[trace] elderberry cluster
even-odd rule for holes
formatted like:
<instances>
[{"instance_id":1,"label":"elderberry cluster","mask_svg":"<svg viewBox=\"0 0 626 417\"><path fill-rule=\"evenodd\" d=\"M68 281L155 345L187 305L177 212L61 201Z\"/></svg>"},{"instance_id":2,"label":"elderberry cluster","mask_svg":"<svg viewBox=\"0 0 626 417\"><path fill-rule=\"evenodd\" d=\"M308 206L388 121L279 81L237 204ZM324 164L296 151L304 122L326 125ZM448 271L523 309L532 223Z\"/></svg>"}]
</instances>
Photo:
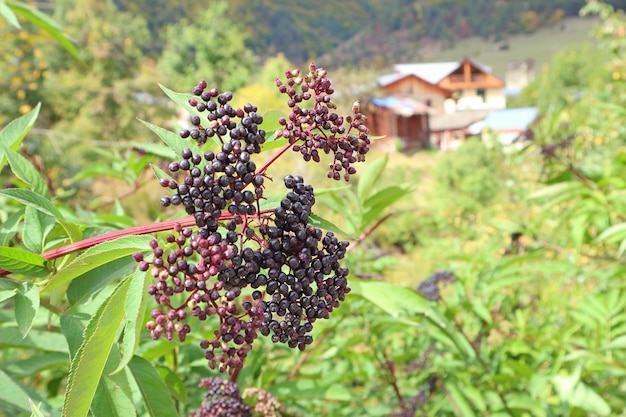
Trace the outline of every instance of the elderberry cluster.
<instances>
[{"instance_id":1,"label":"elderberry cluster","mask_svg":"<svg viewBox=\"0 0 626 417\"><path fill-rule=\"evenodd\" d=\"M249 407L243 400L238 386L233 382L214 377L203 378L199 386L207 389L204 400L199 409L191 413L191 417L249 417L252 415Z\"/></svg>"},{"instance_id":2,"label":"elderberry cluster","mask_svg":"<svg viewBox=\"0 0 626 417\"><path fill-rule=\"evenodd\" d=\"M432 301L438 301L441 299L440 290L440 286L444 284L451 283L456 281L456 279L453 272L449 271L439 271L434 273L427 279L421 282L416 288L416 290Z\"/></svg>"},{"instance_id":3,"label":"elderberry cluster","mask_svg":"<svg viewBox=\"0 0 626 417\"><path fill-rule=\"evenodd\" d=\"M240 370L258 334L270 337L273 342L304 350L314 340L311 334L315 320L328 319L350 290L347 279L349 270L341 265L349 243L341 241L331 232L326 233L310 224L315 197L313 187L306 184L301 176L288 175L284 177L285 194L276 207L267 208L265 186L270 177L265 172L273 160L258 166L254 160L265 140L265 132L259 126L263 121L255 106L248 104L241 109L230 106L231 93L220 94L216 88L208 89L204 80L192 90L194 96L188 101L198 112L190 118L193 128L180 131L181 139L192 138L198 146L183 149L178 160L168 164L169 177L161 178L159 184L170 192L160 200L163 207L182 207L191 218L176 223L173 231L150 241L151 257L140 252L133 254L139 269L150 273L154 279L147 291L159 306L151 312L151 320L145 325L152 337L185 340L192 330L188 321L193 318L202 322L210 318L218 321L212 333L198 337L210 368L233 374ZM288 141L283 150L293 147L314 160L320 160L317 149L334 154L335 175L344 168L347 180L354 170L350 164L362 158L367 149L367 135L355 137L349 133L354 126L360 133L367 132L358 113L349 121L355 125L345 130L342 117L328 113L332 91L323 71L312 66L306 80L319 105L311 109L312 122L296 117L299 133ZM336 124L330 137L323 133L327 122L321 121L317 132L312 128L317 116ZM200 151L199 146L210 143L209 138L215 139L220 149ZM288 104L294 110L306 112L290 102L300 99L292 98Z\"/></svg>"},{"instance_id":4,"label":"elderberry cluster","mask_svg":"<svg viewBox=\"0 0 626 417\"><path fill-rule=\"evenodd\" d=\"M278 121L283 127L280 134L294 144L293 150L301 153L304 160L309 161L320 162L320 152L327 154L332 153L334 157L329 166L328 177L337 180L341 179L343 171L343 178L347 181L356 171L353 164L358 161L362 161L369 149L370 141L368 137L369 130L365 124L366 118L360 111L358 101L353 106L352 111L355 115L344 117L330 110L336 108L335 104L331 101L331 97L334 92L330 80L326 77L327 71L310 63L309 73L301 76L300 70L286 71L286 86L280 79L276 78L276 85L281 93L285 94L289 97L287 104L291 111L287 118L282 118ZM314 101L310 109L304 104L312 99Z\"/></svg>"}]
</instances>

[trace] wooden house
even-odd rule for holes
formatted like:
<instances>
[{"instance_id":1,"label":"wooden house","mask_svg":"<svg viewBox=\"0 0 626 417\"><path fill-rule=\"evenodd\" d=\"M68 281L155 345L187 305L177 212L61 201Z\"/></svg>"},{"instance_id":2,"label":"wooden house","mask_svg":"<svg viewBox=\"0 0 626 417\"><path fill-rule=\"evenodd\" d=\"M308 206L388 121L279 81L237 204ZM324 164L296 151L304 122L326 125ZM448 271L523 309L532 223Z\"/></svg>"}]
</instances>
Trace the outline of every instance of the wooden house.
<instances>
[{"instance_id":1,"label":"wooden house","mask_svg":"<svg viewBox=\"0 0 626 417\"><path fill-rule=\"evenodd\" d=\"M506 108L506 99L504 93L504 81L495 75L489 68L469 59L463 61L410 64L396 64L393 68L394 72L380 77L378 81L385 97L369 100L368 113L369 120L374 122L370 129L374 135L399 137L408 147L415 148L430 146L438 147L444 137L452 132L454 136L464 135L464 128L476 120L460 115L461 112L497 109ZM430 124L431 119L437 119L437 137L433 137ZM419 130L411 126L418 122L405 119L420 119ZM455 120L454 114L459 114L460 121ZM405 108L404 103L410 105Z\"/></svg>"}]
</instances>

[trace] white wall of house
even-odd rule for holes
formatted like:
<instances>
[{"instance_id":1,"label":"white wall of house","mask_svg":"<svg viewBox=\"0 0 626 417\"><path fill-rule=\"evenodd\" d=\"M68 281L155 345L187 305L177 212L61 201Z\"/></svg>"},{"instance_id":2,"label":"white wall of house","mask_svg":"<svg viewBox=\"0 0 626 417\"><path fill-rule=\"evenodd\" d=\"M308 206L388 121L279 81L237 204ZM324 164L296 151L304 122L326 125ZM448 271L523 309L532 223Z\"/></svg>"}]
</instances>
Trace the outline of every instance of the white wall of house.
<instances>
[{"instance_id":1,"label":"white wall of house","mask_svg":"<svg viewBox=\"0 0 626 417\"><path fill-rule=\"evenodd\" d=\"M465 89L458 91L458 99L446 99L444 102L444 111L447 113L452 113L456 111L471 110L494 109L501 109L506 108L506 99L503 88L494 88L481 90L482 89Z\"/></svg>"}]
</instances>

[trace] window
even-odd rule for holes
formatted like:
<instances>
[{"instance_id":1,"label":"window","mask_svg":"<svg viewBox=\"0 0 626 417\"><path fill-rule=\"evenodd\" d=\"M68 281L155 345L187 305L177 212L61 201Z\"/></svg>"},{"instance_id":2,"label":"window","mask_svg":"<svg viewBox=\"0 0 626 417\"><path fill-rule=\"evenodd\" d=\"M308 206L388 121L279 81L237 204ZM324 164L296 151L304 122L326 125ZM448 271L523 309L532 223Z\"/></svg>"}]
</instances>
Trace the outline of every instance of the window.
<instances>
[{"instance_id":1,"label":"window","mask_svg":"<svg viewBox=\"0 0 626 417\"><path fill-rule=\"evenodd\" d=\"M481 97L482 101L485 102L486 102L486 90L484 89L477 89L476 93L477 95L477 96Z\"/></svg>"}]
</instances>

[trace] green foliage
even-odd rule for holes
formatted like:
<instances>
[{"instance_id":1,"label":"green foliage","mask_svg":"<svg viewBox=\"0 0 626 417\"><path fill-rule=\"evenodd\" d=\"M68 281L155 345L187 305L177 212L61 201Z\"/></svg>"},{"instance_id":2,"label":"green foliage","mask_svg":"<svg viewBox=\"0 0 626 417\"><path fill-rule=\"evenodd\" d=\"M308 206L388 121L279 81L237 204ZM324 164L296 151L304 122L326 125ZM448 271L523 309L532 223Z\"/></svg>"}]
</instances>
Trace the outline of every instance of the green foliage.
<instances>
[{"instance_id":1,"label":"green foliage","mask_svg":"<svg viewBox=\"0 0 626 417\"><path fill-rule=\"evenodd\" d=\"M364 416L418 415L459 416L606 416L623 414L626 353L626 217L626 179L624 58L618 45L621 37L608 29L623 27L623 15L594 3L601 17L601 53L588 48L562 54L532 89L545 114L534 128L534 141L520 153L507 153L470 141L456 151L445 154L424 153L408 156L381 153L356 175L357 186L340 186L315 194L324 209L311 219L316 224L356 238L349 252L351 294L332 318L314 329L315 343L306 352L294 352L260 339L237 379L240 386L268 389L293 415ZM196 339L183 344L150 340L143 327L149 316L146 275L136 271L130 253L145 249L149 237L113 234L109 241L92 244L102 233L138 223L126 214L122 203L85 209L64 199L63 184L39 166L32 154L32 131L43 105L28 111L0 130L1 179L13 185L0 193L0 415L171 416L186 414L203 399L196 381L212 375ZM124 149L91 153L92 163L78 170L75 180L104 180L108 184L116 178L143 190L142 175L150 164L157 175L166 175L158 158L168 158L183 146L177 135L152 123L134 121L129 131L161 137L163 144L156 145L132 135L133 145L145 152L127 154ZM428 276L443 269L452 271L456 280L438 286L440 299L414 289ZM187 95L162 88L175 103L186 105ZM105 172L103 160L119 172ZM214 323L208 323L201 332L210 332Z\"/></svg>"},{"instance_id":2,"label":"green foliage","mask_svg":"<svg viewBox=\"0 0 626 417\"><path fill-rule=\"evenodd\" d=\"M209 85L219 85L222 91L234 91L245 85L249 78L254 66L254 57L245 45L245 38L242 34L242 29L237 26L238 22L227 19L227 3L223 1L214 2L201 14L167 28L164 36L165 46L158 63L160 69L174 87L179 90L196 84L200 78L205 79Z\"/></svg>"},{"instance_id":3,"label":"green foliage","mask_svg":"<svg viewBox=\"0 0 626 417\"><path fill-rule=\"evenodd\" d=\"M453 200L456 207L465 212L474 212L487 205L495 199L504 185L502 169L498 162L498 151L494 149L489 149L481 142L477 140L468 140L453 154L445 155L436 165L434 174L440 189L446 197Z\"/></svg>"}]
</instances>

